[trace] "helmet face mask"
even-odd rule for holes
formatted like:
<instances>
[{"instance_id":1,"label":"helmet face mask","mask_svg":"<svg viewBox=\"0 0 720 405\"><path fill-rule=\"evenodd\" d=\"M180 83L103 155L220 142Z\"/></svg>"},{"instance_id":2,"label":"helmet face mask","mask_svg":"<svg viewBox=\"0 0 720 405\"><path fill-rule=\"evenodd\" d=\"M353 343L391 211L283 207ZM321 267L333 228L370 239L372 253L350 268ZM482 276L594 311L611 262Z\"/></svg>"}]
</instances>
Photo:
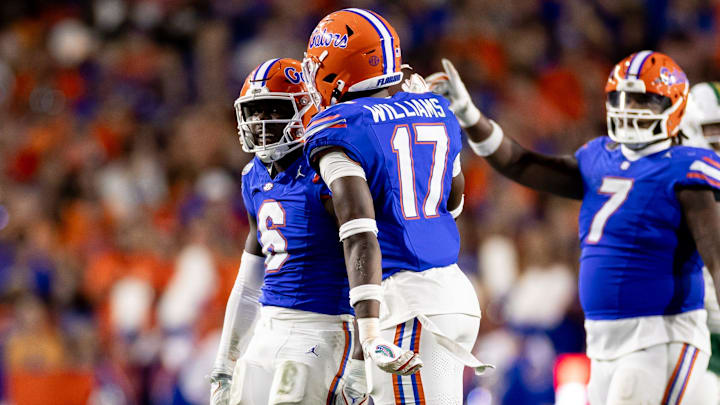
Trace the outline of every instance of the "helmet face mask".
<instances>
[{"instance_id":1,"label":"helmet face mask","mask_svg":"<svg viewBox=\"0 0 720 405\"><path fill-rule=\"evenodd\" d=\"M703 135L705 139L715 151L720 151L720 122L713 123L702 124Z\"/></svg>"},{"instance_id":2,"label":"helmet face mask","mask_svg":"<svg viewBox=\"0 0 720 405\"><path fill-rule=\"evenodd\" d=\"M606 103L608 136L616 142L623 144L633 149L640 149L650 144L677 136L688 98L688 81L683 71L667 55L650 51L641 51L626 58L615 66L606 85Z\"/></svg>"},{"instance_id":3,"label":"helmet face mask","mask_svg":"<svg viewBox=\"0 0 720 405\"><path fill-rule=\"evenodd\" d=\"M323 109L322 96L318 90L315 83L317 74L321 63L317 58L310 56L309 57L306 52L306 56L302 62L302 72L305 85L311 101L315 108L319 111Z\"/></svg>"},{"instance_id":4,"label":"helmet face mask","mask_svg":"<svg viewBox=\"0 0 720 405\"><path fill-rule=\"evenodd\" d=\"M639 148L653 142L668 138L667 134L663 132L671 108L673 107L669 98L655 93L640 93L621 91L610 91L606 103L607 112L608 130L611 135L623 140L622 143L634 145Z\"/></svg>"},{"instance_id":5,"label":"helmet face mask","mask_svg":"<svg viewBox=\"0 0 720 405\"><path fill-rule=\"evenodd\" d=\"M234 104L238 126L238 132L243 151L254 154L265 163L270 163L281 159L290 152L302 146L304 138L304 123L309 120L312 106L308 92L304 91L301 83L300 62L289 59L280 59L270 65L273 70L267 79L259 80L253 78L258 70L273 60L264 63L249 75L241 93Z\"/></svg>"}]
</instances>

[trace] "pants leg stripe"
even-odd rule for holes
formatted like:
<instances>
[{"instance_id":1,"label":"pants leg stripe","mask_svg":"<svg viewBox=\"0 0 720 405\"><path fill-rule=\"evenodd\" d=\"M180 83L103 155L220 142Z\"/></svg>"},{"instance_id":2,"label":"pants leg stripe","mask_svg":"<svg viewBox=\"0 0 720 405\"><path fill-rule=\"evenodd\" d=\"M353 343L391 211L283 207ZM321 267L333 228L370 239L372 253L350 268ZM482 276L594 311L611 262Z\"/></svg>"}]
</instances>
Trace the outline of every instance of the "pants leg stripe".
<instances>
[{"instance_id":1,"label":"pants leg stripe","mask_svg":"<svg viewBox=\"0 0 720 405\"><path fill-rule=\"evenodd\" d=\"M425 405L425 399L421 376L419 372L411 375L411 379L414 397L415 399L415 405ZM413 328L410 349L419 355L420 341L420 337L422 329L422 325L416 317L413 322Z\"/></svg>"},{"instance_id":2,"label":"pants leg stripe","mask_svg":"<svg viewBox=\"0 0 720 405\"><path fill-rule=\"evenodd\" d=\"M666 388L664 396L662 401L662 405L668 405L672 390L674 387L678 377L680 368L681 368L686 356L688 344L684 344L673 372Z\"/></svg>"},{"instance_id":3,"label":"pants leg stripe","mask_svg":"<svg viewBox=\"0 0 720 405\"><path fill-rule=\"evenodd\" d=\"M693 367L697 358L699 350L697 348L693 348L694 352L692 359L688 368L688 370L683 383L680 393L678 394L678 398L675 404L677 405L681 404L682 399L684 395L687 385L693 369Z\"/></svg>"},{"instance_id":4,"label":"pants leg stripe","mask_svg":"<svg viewBox=\"0 0 720 405\"><path fill-rule=\"evenodd\" d=\"M406 405L403 387L402 384L402 376L398 375L393 376L393 386L395 398L395 403L398 405ZM397 326L395 335L394 344L399 347L402 347L403 336L405 328L405 322Z\"/></svg>"},{"instance_id":5,"label":"pants leg stripe","mask_svg":"<svg viewBox=\"0 0 720 405\"><path fill-rule=\"evenodd\" d=\"M343 322L343 328L345 335L345 341L344 350L341 362L338 370L335 376L330 385L330 389L326 401L326 405L329 405L333 403L335 392L339 383L339 381L343 374L350 354L350 348L352 340L352 337L348 326L348 322Z\"/></svg>"}]
</instances>

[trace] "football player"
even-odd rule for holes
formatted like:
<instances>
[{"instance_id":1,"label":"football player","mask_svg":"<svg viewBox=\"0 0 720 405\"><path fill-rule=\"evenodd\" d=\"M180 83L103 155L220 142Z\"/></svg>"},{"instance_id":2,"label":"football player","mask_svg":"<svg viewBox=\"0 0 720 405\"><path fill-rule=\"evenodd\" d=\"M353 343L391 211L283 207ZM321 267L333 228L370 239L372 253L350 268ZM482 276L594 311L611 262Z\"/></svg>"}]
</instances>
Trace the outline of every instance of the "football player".
<instances>
[{"instance_id":1,"label":"football player","mask_svg":"<svg viewBox=\"0 0 720 405\"><path fill-rule=\"evenodd\" d=\"M363 361L350 359L354 349L352 319L342 248L337 239L338 228L328 211L330 194L328 189L302 157L303 119L307 120L314 110L301 82L301 62L291 59L271 59L258 66L247 78L235 106L243 150L256 156L242 171L242 194L250 226L236 282L228 300L220 344L211 378L211 405L242 404L366 404L364 366ZM362 351L356 350L355 357L362 359Z\"/></svg>"},{"instance_id":2,"label":"football player","mask_svg":"<svg viewBox=\"0 0 720 405\"><path fill-rule=\"evenodd\" d=\"M720 158L709 150L674 145L687 101L689 85L685 73L669 56L654 51L640 51L624 59L613 68L605 87L608 134L588 142L572 156L547 156L527 150L505 135L499 125L483 116L473 103L456 70L449 61L443 60L445 72L428 78L428 85L450 98L452 107L468 134L471 149L504 175L531 188L582 201L578 224L582 251L580 262L579 295L586 317L587 351L592 367L589 394L591 404L679 404L691 397L708 362L710 347L703 298L703 261L717 281L720 273L720 220L712 190L720 190Z\"/></svg>"},{"instance_id":3,"label":"football player","mask_svg":"<svg viewBox=\"0 0 720 405\"><path fill-rule=\"evenodd\" d=\"M350 298L359 325L358 333L364 353L370 394L375 404L462 404L462 365L467 364L482 372L486 366L469 353L477 337L480 319L479 303L472 285L456 264L459 248L459 235L454 219L462 210L463 179L458 158L461 147L460 127L444 99L431 93L391 92L402 79L400 41L393 27L378 14L369 10L350 8L331 13L321 20L311 35L303 64L303 76L312 100L319 111L306 129L305 155L332 191L335 214L340 225L339 238L343 243L350 284ZM386 353L398 360L389 362L377 358L379 353ZM389 350L389 342L394 343L400 350Z\"/></svg>"}]
</instances>

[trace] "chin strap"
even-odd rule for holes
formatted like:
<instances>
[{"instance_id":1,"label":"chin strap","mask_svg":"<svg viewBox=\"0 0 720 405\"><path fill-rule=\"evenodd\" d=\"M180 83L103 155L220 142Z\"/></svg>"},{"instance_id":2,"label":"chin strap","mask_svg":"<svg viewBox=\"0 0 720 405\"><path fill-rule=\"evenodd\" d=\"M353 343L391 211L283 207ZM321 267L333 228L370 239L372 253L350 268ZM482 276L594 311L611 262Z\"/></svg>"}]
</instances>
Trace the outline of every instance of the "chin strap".
<instances>
[{"instance_id":1,"label":"chin strap","mask_svg":"<svg viewBox=\"0 0 720 405\"><path fill-rule=\"evenodd\" d=\"M621 150L624 156L630 161L635 161L643 157L662 151L671 147L672 145L672 138L663 140L647 144L621 144Z\"/></svg>"}]
</instances>

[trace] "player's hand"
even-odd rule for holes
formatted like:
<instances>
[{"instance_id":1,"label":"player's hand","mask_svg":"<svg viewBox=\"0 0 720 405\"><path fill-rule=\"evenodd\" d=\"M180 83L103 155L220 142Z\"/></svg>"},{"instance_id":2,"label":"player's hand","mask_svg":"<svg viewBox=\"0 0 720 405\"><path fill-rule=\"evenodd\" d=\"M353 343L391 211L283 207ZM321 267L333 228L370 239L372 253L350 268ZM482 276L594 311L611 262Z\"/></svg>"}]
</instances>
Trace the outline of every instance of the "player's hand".
<instances>
[{"instance_id":1,"label":"player's hand","mask_svg":"<svg viewBox=\"0 0 720 405\"><path fill-rule=\"evenodd\" d=\"M231 384L232 376L227 374L217 372L213 372L210 377L211 386L210 401L210 405L229 405Z\"/></svg>"},{"instance_id":2,"label":"player's hand","mask_svg":"<svg viewBox=\"0 0 720 405\"><path fill-rule=\"evenodd\" d=\"M346 368L346 371L342 378L340 389L335 401L335 405L367 405L369 402L369 396L367 392L367 387L364 360L350 359Z\"/></svg>"},{"instance_id":3,"label":"player's hand","mask_svg":"<svg viewBox=\"0 0 720 405\"><path fill-rule=\"evenodd\" d=\"M365 341L362 345L365 359L369 359L374 363L382 370L392 374L403 375L403 376L412 374L416 372L422 367L423 363L419 356L412 351L401 348L379 337L376 337Z\"/></svg>"},{"instance_id":4,"label":"player's hand","mask_svg":"<svg viewBox=\"0 0 720 405\"><path fill-rule=\"evenodd\" d=\"M437 72L432 74L425 78L426 83L431 91L436 94L442 95L450 101L450 108L456 116L460 124L463 128L467 128L476 124L481 116L479 109L475 106L459 74L451 62L447 59L443 58L441 61L445 72Z\"/></svg>"}]
</instances>

